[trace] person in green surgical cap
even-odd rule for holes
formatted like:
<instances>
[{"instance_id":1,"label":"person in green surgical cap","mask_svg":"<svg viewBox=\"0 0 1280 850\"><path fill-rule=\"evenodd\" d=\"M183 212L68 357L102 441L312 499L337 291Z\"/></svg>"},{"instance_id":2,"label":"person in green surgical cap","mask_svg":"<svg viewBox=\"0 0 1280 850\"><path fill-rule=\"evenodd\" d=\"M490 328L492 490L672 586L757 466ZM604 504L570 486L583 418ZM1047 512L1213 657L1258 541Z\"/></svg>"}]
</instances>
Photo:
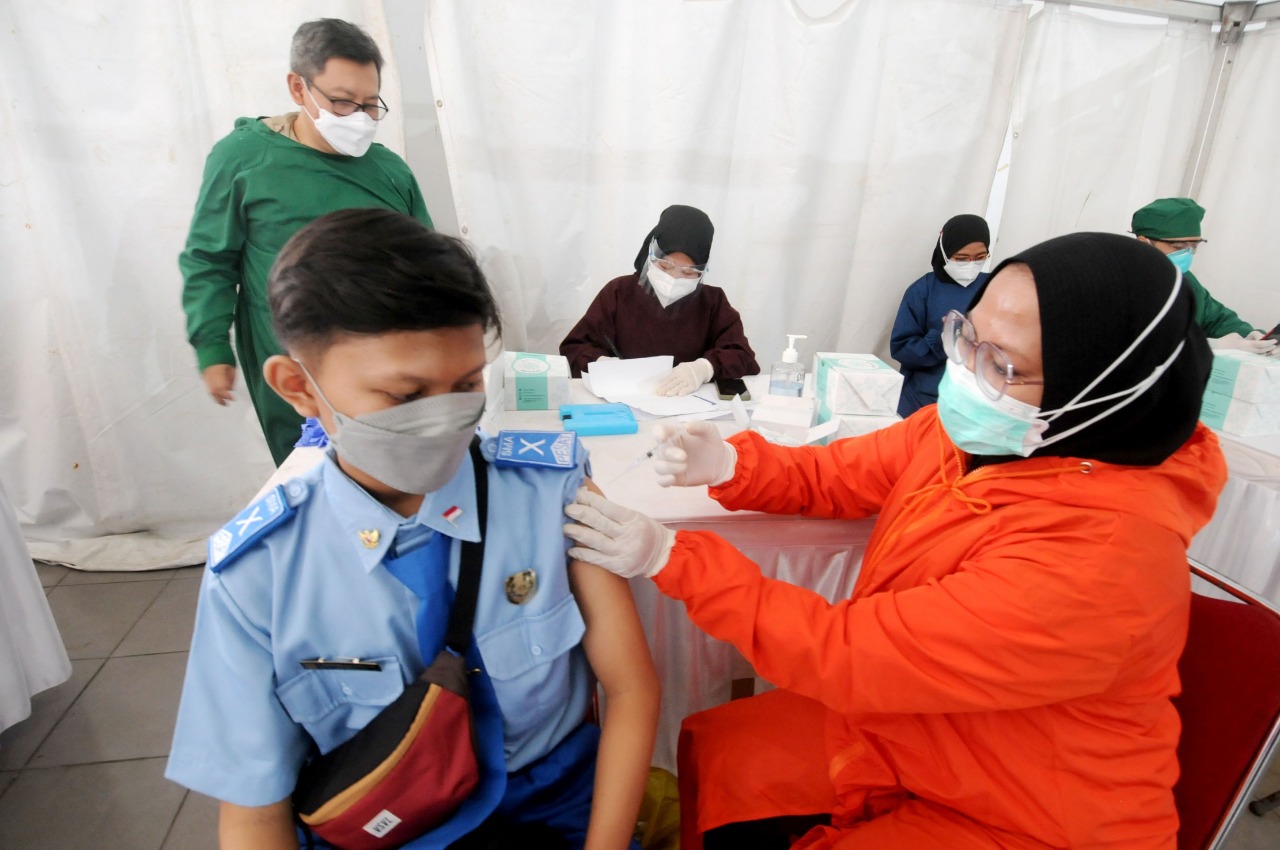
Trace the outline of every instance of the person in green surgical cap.
<instances>
[{"instance_id":1,"label":"person in green surgical cap","mask_svg":"<svg viewBox=\"0 0 1280 850\"><path fill-rule=\"evenodd\" d=\"M1210 294L1190 271L1191 262L1199 246L1208 241L1201 237L1201 224L1206 210L1191 198L1162 198L1147 204L1132 215L1131 230L1140 241L1152 245L1166 255L1171 262L1181 270L1195 297L1197 323L1209 338L1210 347L1217 349L1239 349L1261 354L1276 354L1277 341L1262 339L1264 332L1254 328Z\"/></svg>"}]
</instances>

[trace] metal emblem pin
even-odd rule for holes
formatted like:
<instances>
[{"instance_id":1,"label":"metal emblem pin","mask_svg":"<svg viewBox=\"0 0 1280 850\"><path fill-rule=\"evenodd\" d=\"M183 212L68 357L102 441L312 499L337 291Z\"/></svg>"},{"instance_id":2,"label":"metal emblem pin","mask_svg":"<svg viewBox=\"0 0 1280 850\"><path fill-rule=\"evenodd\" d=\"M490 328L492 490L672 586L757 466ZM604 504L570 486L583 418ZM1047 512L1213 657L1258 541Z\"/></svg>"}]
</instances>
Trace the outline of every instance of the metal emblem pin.
<instances>
[{"instance_id":1,"label":"metal emblem pin","mask_svg":"<svg viewBox=\"0 0 1280 850\"><path fill-rule=\"evenodd\" d=\"M365 548L372 549L377 547L380 539L380 533L378 529L372 529L368 530L360 530L359 537Z\"/></svg>"},{"instance_id":2,"label":"metal emblem pin","mask_svg":"<svg viewBox=\"0 0 1280 850\"><path fill-rule=\"evenodd\" d=\"M513 604L522 605L529 601L536 593L538 580L536 571L532 569L527 569L508 576L505 581L505 590L508 600Z\"/></svg>"}]
</instances>

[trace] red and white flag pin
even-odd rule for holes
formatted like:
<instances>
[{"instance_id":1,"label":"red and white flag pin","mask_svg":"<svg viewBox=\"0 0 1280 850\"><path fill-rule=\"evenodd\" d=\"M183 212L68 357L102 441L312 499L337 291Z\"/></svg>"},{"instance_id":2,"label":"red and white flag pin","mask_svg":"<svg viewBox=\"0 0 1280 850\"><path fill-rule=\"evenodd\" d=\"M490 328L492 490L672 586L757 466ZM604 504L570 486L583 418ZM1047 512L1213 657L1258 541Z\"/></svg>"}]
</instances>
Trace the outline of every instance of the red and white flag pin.
<instances>
[{"instance_id":1,"label":"red and white flag pin","mask_svg":"<svg viewBox=\"0 0 1280 850\"><path fill-rule=\"evenodd\" d=\"M463 513L462 509L456 505L452 506L442 513L443 518L452 524L456 525L458 520Z\"/></svg>"}]
</instances>

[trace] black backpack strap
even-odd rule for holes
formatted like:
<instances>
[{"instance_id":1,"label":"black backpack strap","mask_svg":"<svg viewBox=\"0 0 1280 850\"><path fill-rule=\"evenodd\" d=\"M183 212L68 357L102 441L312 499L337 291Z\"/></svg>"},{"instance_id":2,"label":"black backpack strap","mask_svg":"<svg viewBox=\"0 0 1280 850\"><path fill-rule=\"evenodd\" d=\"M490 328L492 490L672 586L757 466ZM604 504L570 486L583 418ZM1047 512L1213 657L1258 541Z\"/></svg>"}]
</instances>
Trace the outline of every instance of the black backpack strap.
<instances>
[{"instance_id":1,"label":"black backpack strap","mask_svg":"<svg viewBox=\"0 0 1280 850\"><path fill-rule=\"evenodd\" d=\"M446 633L446 646L461 656L471 645L473 625L483 563L484 543L487 531L488 485L488 471L487 464L480 450L480 441L478 435L470 444L476 490L476 503L480 536L480 542L462 541L458 583Z\"/></svg>"}]
</instances>

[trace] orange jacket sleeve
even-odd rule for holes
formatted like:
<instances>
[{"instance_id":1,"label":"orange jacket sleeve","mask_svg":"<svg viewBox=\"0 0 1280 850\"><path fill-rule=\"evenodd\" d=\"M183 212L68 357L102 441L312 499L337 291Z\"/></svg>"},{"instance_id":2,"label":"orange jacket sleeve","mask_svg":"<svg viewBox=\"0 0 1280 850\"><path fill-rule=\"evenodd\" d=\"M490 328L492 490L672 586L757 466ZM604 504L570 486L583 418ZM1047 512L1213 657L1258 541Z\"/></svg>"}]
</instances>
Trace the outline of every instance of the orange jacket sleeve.
<instances>
[{"instance_id":1,"label":"orange jacket sleeve","mask_svg":"<svg viewBox=\"0 0 1280 850\"><path fill-rule=\"evenodd\" d=\"M728 438L739 454L734 478L720 486L709 488L709 495L730 510L754 510L768 513L833 518L855 518L877 514L911 455L906 446L915 444L920 423L908 420L863 436L837 441L826 447L811 446L788 448L770 444L755 432L745 431Z\"/></svg>"},{"instance_id":2,"label":"orange jacket sleeve","mask_svg":"<svg viewBox=\"0 0 1280 850\"><path fill-rule=\"evenodd\" d=\"M1031 515L1008 517L1010 526L1033 531L1002 536L960 563L957 573L914 587L832 604L810 590L763 577L757 567L714 533L680 531L669 564L655 579L662 592L685 602L691 619L708 634L734 644L765 679L843 712L945 712L1024 708L1100 692L1119 674L1136 630L1155 627L1165 619L1174 659L1185 635L1186 603L1185 548L1125 518L1100 512L1055 525L1038 521L1031 506L1007 510ZM1170 571L1146 583L1132 581L1142 571Z\"/></svg>"}]
</instances>

